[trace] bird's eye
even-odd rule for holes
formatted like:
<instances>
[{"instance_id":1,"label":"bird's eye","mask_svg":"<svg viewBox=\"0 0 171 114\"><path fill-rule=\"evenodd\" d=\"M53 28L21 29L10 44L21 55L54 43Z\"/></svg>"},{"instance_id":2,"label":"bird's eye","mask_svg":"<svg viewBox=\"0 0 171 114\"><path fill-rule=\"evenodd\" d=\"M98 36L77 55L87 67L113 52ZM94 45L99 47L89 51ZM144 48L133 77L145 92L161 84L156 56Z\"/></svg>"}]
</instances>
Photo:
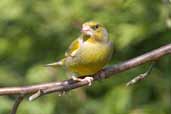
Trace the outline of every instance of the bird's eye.
<instances>
[{"instance_id":1,"label":"bird's eye","mask_svg":"<svg viewBox=\"0 0 171 114\"><path fill-rule=\"evenodd\" d=\"M95 27L96 29L100 27L99 26L98 23Z\"/></svg>"},{"instance_id":2,"label":"bird's eye","mask_svg":"<svg viewBox=\"0 0 171 114\"><path fill-rule=\"evenodd\" d=\"M99 28L99 25L98 24L93 27L94 30Z\"/></svg>"}]
</instances>

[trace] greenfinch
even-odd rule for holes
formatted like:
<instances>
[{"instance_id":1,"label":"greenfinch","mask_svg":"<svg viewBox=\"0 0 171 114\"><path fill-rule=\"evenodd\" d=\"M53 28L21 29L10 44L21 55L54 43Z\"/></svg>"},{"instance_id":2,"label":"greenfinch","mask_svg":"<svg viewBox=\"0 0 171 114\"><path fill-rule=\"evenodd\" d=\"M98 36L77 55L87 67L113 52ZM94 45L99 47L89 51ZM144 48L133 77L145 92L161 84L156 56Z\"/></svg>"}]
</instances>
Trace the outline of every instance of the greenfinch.
<instances>
[{"instance_id":1,"label":"greenfinch","mask_svg":"<svg viewBox=\"0 0 171 114\"><path fill-rule=\"evenodd\" d=\"M56 67L57 66L63 66L67 68L68 70L69 71L80 76L86 75L90 75L94 74L103 68L105 64L109 61L112 55L113 51L113 47L112 43L109 39L108 37L108 33L106 29L102 24L92 21L88 22L87 22L82 25L81 34L77 39L72 42L65 54L65 57L59 61L54 63L47 64L46 66ZM73 74L71 79L80 81L87 80L89 83L90 86L93 79L92 77L86 77L83 79L78 78L74 75Z\"/></svg>"}]
</instances>

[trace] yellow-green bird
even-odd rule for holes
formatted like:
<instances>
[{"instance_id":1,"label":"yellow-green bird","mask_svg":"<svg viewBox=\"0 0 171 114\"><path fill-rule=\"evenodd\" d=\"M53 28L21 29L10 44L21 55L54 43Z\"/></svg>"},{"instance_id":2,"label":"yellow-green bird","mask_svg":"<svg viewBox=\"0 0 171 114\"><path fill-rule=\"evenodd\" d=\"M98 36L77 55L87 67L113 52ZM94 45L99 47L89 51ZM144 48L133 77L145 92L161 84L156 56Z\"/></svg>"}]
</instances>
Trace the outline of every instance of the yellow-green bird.
<instances>
[{"instance_id":1,"label":"yellow-green bird","mask_svg":"<svg viewBox=\"0 0 171 114\"><path fill-rule=\"evenodd\" d=\"M108 33L106 29L102 24L92 21L88 22L87 22L82 25L81 34L77 39L72 42L65 54L65 57L59 61L54 63L47 64L46 66L50 66L54 67L59 66L63 66L65 67L71 72L81 76L86 75L91 75L97 72L103 68L105 64L109 61L111 57L113 52L113 48L112 43L109 39L108 37ZM90 83L88 84L91 85L91 81L94 79L91 77L86 77L83 79L78 78L74 75L72 75L72 79L75 80L81 81L86 80Z\"/></svg>"}]
</instances>

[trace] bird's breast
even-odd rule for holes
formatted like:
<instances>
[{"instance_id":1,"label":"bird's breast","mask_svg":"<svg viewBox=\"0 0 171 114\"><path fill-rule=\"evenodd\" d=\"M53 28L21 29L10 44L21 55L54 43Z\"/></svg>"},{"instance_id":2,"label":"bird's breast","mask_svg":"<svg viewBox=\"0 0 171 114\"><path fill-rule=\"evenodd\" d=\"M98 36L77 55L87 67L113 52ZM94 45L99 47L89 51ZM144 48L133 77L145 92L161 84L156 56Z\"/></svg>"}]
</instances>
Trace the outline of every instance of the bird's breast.
<instances>
[{"instance_id":1,"label":"bird's breast","mask_svg":"<svg viewBox=\"0 0 171 114\"><path fill-rule=\"evenodd\" d=\"M112 54L112 47L110 43L96 43L84 42L84 43L80 48L75 55L75 57L70 58L70 61L68 58L68 64L66 60L66 62L68 67L71 71L79 73L81 75L86 75L93 74L100 70L106 64L110 58Z\"/></svg>"}]
</instances>

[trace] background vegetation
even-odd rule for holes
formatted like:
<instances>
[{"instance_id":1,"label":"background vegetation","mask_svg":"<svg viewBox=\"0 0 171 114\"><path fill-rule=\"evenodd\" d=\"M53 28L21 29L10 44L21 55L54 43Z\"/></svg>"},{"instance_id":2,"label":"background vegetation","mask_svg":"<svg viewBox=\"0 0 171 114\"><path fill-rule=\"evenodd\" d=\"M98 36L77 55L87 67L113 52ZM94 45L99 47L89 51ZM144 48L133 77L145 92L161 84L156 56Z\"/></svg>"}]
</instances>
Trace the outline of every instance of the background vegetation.
<instances>
[{"instance_id":1,"label":"background vegetation","mask_svg":"<svg viewBox=\"0 0 171 114\"><path fill-rule=\"evenodd\" d=\"M1 0L0 7L0 87L29 85L66 79L68 75L64 69L53 69L41 67L44 64L55 61L63 57L65 51L72 40L79 36L81 24L86 21L93 20L103 23L107 28L110 34L110 37L115 46L115 52L109 65L118 63L133 57L137 56L171 42L171 29L169 29L169 23L171 20L168 19L169 8L164 4L162 0L89 0L10 0ZM18 111L18 114L96 114L171 114L171 60L170 56L165 56L159 60L149 77L143 81L130 87L125 86L126 82L135 76L147 70L150 64L146 64L115 76L104 81L100 81L89 87L78 89L70 92L65 95L60 97L56 94L47 95L35 101L31 102L24 100L21 105ZM14 101L14 97L2 96L0 98L0 114L8 114Z\"/></svg>"}]
</instances>

